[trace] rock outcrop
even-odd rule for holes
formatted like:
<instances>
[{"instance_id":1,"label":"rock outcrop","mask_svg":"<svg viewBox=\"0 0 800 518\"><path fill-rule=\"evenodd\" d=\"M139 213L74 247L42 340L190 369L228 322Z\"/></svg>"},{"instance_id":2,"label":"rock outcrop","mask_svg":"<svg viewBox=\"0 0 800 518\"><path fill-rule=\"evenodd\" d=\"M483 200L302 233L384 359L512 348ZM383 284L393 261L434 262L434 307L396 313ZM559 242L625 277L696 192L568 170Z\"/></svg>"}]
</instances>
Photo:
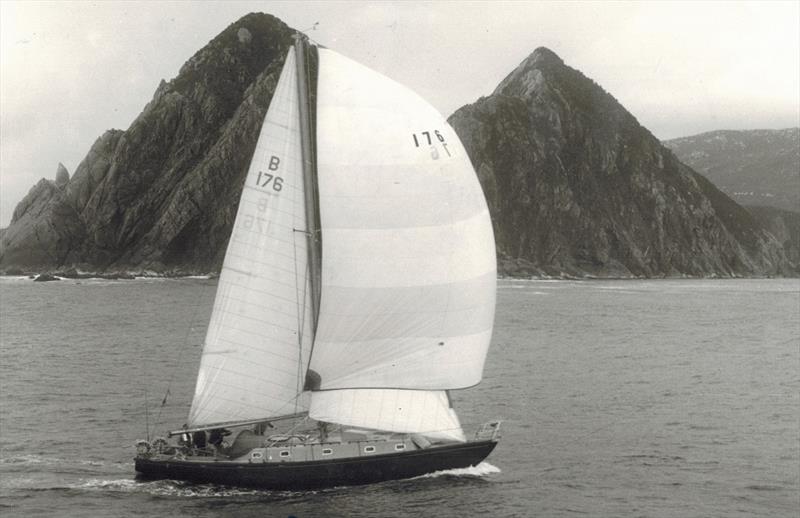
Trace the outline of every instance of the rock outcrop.
<instances>
[{"instance_id":1,"label":"rock outcrop","mask_svg":"<svg viewBox=\"0 0 800 518\"><path fill-rule=\"evenodd\" d=\"M800 127L778 130L716 131L665 141L664 144L672 150L680 160L708 178L718 187L738 203L747 206L767 206L796 212L800 211Z\"/></svg>"},{"instance_id":2,"label":"rock outcrop","mask_svg":"<svg viewBox=\"0 0 800 518\"><path fill-rule=\"evenodd\" d=\"M7 269L19 268L30 269L46 268L61 264L82 261L82 247L85 237L84 225L78 213L68 199L64 179L69 174L60 163L55 181L44 179L40 180L17 206L13 214L11 223L0 239L0 263Z\"/></svg>"},{"instance_id":3,"label":"rock outcrop","mask_svg":"<svg viewBox=\"0 0 800 518\"><path fill-rule=\"evenodd\" d=\"M492 214L502 270L508 273L530 272L554 275L639 276L727 276L788 274L793 271L780 244L751 215L698 174L683 164L610 95L580 72L569 67L549 49L539 48L497 86L492 94L458 110L449 119L463 141L484 188Z\"/></svg>"},{"instance_id":4,"label":"rock outcrop","mask_svg":"<svg viewBox=\"0 0 800 518\"><path fill-rule=\"evenodd\" d=\"M795 267L800 269L800 213L767 206L748 206L747 209L765 229L766 229L782 244L788 259Z\"/></svg>"},{"instance_id":5,"label":"rock outcrop","mask_svg":"<svg viewBox=\"0 0 800 518\"><path fill-rule=\"evenodd\" d=\"M57 169L55 180L55 185L58 187L63 189L68 183L70 178L69 173L65 166L59 162Z\"/></svg>"}]
</instances>

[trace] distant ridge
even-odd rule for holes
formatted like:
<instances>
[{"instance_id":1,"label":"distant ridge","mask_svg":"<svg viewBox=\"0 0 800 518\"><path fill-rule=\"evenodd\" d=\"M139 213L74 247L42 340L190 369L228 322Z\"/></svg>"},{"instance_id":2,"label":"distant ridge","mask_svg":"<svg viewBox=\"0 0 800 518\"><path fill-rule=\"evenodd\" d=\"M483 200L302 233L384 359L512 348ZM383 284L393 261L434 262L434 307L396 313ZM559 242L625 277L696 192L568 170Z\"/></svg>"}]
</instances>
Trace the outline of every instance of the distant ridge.
<instances>
[{"instance_id":1,"label":"distant ridge","mask_svg":"<svg viewBox=\"0 0 800 518\"><path fill-rule=\"evenodd\" d=\"M670 140L664 142L682 161L711 180L714 184L740 204L750 206L768 206L780 209L800 212L800 127L778 130L747 130L741 131L723 130Z\"/></svg>"}]
</instances>

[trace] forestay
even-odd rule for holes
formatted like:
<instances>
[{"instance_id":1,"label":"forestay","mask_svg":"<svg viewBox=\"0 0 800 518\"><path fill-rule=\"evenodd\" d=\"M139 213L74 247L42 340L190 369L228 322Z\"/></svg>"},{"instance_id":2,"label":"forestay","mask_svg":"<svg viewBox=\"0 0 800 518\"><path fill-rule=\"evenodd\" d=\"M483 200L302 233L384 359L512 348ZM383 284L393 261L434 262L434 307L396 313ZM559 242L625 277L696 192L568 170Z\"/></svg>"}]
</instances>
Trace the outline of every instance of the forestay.
<instances>
[{"instance_id":1,"label":"forestay","mask_svg":"<svg viewBox=\"0 0 800 518\"><path fill-rule=\"evenodd\" d=\"M303 403L298 399L307 366L311 339L310 294L307 278L307 240L301 164L297 83L294 52L290 50L261 131L245 184L220 277L212 315L206 338L189 419L190 426L239 421L280 416L302 411Z\"/></svg>"},{"instance_id":2,"label":"forestay","mask_svg":"<svg viewBox=\"0 0 800 518\"><path fill-rule=\"evenodd\" d=\"M321 307L311 367L319 376L321 389L357 388L442 390L468 387L479 383L493 327L496 274L494 240L487 206L471 163L455 132L437 111L409 89L330 50L320 48L317 99L317 161L321 223L323 237ZM435 391L430 398L440 398L442 394Z\"/></svg>"}]
</instances>

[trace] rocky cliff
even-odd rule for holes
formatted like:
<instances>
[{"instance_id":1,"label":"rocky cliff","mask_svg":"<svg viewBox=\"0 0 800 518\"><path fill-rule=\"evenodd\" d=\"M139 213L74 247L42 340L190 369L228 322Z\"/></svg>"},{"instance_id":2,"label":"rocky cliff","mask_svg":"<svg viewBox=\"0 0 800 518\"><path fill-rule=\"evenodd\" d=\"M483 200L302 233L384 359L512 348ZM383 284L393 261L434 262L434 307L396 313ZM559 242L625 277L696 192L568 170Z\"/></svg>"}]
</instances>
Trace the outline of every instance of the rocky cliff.
<instances>
[{"instance_id":1,"label":"rocky cliff","mask_svg":"<svg viewBox=\"0 0 800 518\"><path fill-rule=\"evenodd\" d=\"M465 144L487 194L494 222L502 272L523 275L535 274L619 276L784 274L793 271L779 242L748 213L696 173L684 166L606 92L546 49L538 49L500 84L493 94L461 109L450 118ZM0 234L0 270L24 269L149 270L160 272L207 272L219 269L233 222L246 170L294 31L271 15L250 14L230 26L182 66L177 77L159 85L150 103L126 131L110 130L98 139L71 178L61 166L54 181L41 180L17 207L10 227Z\"/></svg>"},{"instance_id":2,"label":"rocky cliff","mask_svg":"<svg viewBox=\"0 0 800 518\"><path fill-rule=\"evenodd\" d=\"M768 206L748 206L747 209L765 229L767 229L782 245L789 261L795 266L800 265L800 213L792 211L784 210Z\"/></svg>"},{"instance_id":3,"label":"rocky cliff","mask_svg":"<svg viewBox=\"0 0 800 518\"><path fill-rule=\"evenodd\" d=\"M229 236L249 161L294 31L273 16L251 13L227 28L187 62L173 80L159 84L152 100L126 131L111 130L97 140L71 179L62 165L54 181L41 180L18 206L10 224L0 239L0 267L31 269L77 267L90 270L210 271L219 268Z\"/></svg>"},{"instance_id":4,"label":"rocky cliff","mask_svg":"<svg viewBox=\"0 0 800 518\"><path fill-rule=\"evenodd\" d=\"M549 49L539 48L497 86L492 94L458 110L449 120L463 140L487 195L493 219L502 270L508 273L532 273L609 276L711 276L787 274L794 270L779 242L747 212L698 174L683 164L610 95L580 72L569 67Z\"/></svg>"},{"instance_id":5,"label":"rocky cliff","mask_svg":"<svg viewBox=\"0 0 800 518\"><path fill-rule=\"evenodd\" d=\"M674 151L680 160L705 176L738 203L748 206L769 206L785 210L800 211L800 127L778 130L717 131L666 141L665 145Z\"/></svg>"}]
</instances>

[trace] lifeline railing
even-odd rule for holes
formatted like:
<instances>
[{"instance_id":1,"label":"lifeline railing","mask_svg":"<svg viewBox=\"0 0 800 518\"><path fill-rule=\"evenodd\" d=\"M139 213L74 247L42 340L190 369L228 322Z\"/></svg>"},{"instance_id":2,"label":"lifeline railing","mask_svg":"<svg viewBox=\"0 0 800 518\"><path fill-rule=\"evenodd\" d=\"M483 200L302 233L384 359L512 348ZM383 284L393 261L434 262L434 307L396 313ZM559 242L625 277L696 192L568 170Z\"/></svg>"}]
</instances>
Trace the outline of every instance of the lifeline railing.
<instances>
[{"instance_id":1,"label":"lifeline railing","mask_svg":"<svg viewBox=\"0 0 800 518\"><path fill-rule=\"evenodd\" d=\"M477 430L475 434L475 440L496 440L499 434L499 432L501 421L493 421L487 422L481 425Z\"/></svg>"}]
</instances>

